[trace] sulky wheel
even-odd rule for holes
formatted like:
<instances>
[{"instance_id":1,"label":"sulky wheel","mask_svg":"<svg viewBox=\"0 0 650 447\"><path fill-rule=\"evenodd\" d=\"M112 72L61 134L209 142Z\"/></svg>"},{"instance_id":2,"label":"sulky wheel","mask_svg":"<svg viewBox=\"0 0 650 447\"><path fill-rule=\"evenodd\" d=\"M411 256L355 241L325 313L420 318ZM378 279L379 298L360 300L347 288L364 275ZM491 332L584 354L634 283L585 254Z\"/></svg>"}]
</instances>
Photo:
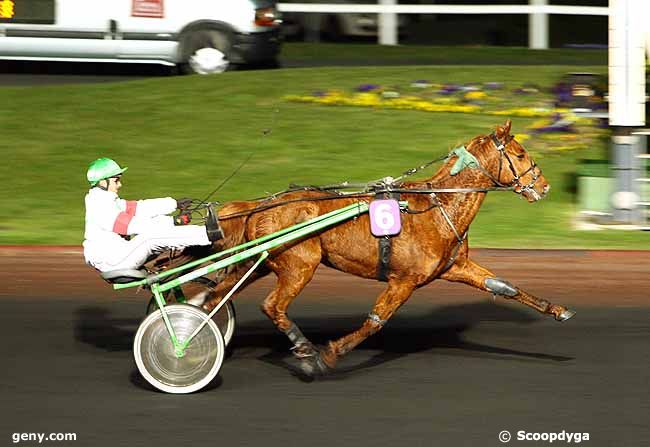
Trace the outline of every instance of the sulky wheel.
<instances>
[{"instance_id":1,"label":"sulky wheel","mask_svg":"<svg viewBox=\"0 0 650 447\"><path fill-rule=\"evenodd\" d=\"M204 277L198 277L182 285L181 287L187 303L197 306L201 306L212 290L217 284L209 279ZM233 337L236 325L236 314L234 304L229 300L213 318L217 325L224 339L225 345L228 346ZM168 304L178 302L173 289L165 292L165 299ZM153 296L149 302L147 308L147 314L150 314L159 308Z\"/></svg>"},{"instance_id":2,"label":"sulky wheel","mask_svg":"<svg viewBox=\"0 0 650 447\"><path fill-rule=\"evenodd\" d=\"M137 330L134 342L134 356L138 369L144 378L157 389L168 393L181 394L194 392L209 384L217 375L223 362L225 349L223 338L216 324L211 319L191 341L181 357L177 356L161 312L157 311L146 317ZM187 339L204 320L207 314L199 308L185 304L173 304L165 307L166 312L177 338L181 342Z\"/></svg>"}]
</instances>

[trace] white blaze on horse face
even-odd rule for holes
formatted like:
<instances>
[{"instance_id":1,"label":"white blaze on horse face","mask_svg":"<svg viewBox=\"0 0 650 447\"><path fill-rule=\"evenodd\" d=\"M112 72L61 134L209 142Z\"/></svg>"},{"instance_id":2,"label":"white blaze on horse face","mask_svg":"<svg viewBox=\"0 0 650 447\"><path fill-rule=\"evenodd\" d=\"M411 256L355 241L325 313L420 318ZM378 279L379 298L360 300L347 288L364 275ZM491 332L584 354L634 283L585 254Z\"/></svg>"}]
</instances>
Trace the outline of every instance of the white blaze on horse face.
<instances>
[{"instance_id":1,"label":"white blaze on horse face","mask_svg":"<svg viewBox=\"0 0 650 447\"><path fill-rule=\"evenodd\" d=\"M535 189L531 188L524 191L523 191L522 195L525 196L528 201L532 203L537 201L541 199L542 197Z\"/></svg>"},{"instance_id":2,"label":"white blaze on horse face","mask_svg":"<svg viewBox=\"0 0 650 447\"><path fill-rule=\"evenodd\" d=\"M512 179L515 183L515 192L519 193L530 202L534 202L543 198L551 189L542 173L540 167L536 165L534 161L530 155L521 144L516 141L513 136L511 150L509 152L514 169L519 180Z\"/></svg>"}]
</instances>

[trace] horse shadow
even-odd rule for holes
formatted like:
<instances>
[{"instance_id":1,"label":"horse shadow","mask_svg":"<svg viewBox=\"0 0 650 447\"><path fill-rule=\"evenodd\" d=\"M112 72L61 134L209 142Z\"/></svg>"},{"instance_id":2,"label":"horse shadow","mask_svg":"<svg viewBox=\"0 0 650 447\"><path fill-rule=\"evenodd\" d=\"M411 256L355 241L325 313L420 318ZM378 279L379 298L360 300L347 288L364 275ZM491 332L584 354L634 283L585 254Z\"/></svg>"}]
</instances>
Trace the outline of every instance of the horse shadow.
<instances>
[{"instance_id":1,"label":"horse shadow","mask_svg":"<svg viewBox=\"0 0 650 447\"><path fill-rule=\"evenodd\" d=\"M85 306L75 310L74 339L79 342L90 345L109 352L115 352L132 350L134 337L142 318L116 318L112 317L110 308L98 306Z\"/></svg>"},{"instance_id":2,"label":"horse shadow","mask_svg":"<svg viewBox=\"0 0 650 447\"><path fill-rule=\"evenodd\" d=\"M336 369L318 380L341 380L352 374L356 374L415 353L434 351L445 355L483 358L507 361L560 362L570 361L575 358L541 352L517 350L467 340L465 333L482 322L492 321L522 324L533 324L543 319L526 310L494 303L475 303L441 306L427 314L415 316L394 316L382 331L369 338L357 347L355 351L380 351L362 361L349 360L354 354L344 357ZM287 369L301 381L313 381L313 377L305 375L294 357L287 354L290 344L282 334L278 333L270 337L259 334L258 321L250 324L238 326L238 333L233 342L235 353L238 347L264 347L270 351L257 358L270 364ZM305 334L314 344L322 346L360 326L365 319L364 315L357 317L342 317L327 318L327 327L323 327L324 318L301 318L297 322Z\"/></svg>"},{"instance_id":3,"label":"horse shadow","mask_svg":"<svg viewBox=\"0 0 650 447\"><path fill-rule=\"evenodd\" d=\"M111 312L109 308L97 306L86 306L77 309L74 330L74 337L77 342L84 343L109 352L116 352L131 351L133 347L133 342L138 326L143 318L117 318L111 317ZM137 369L133 368L129 376L129 381L138 388L149 391L163 393L155 388L144 379ZM223 381L218 375L211 383L199 391L199 393L208 391L220 387Z\"/></svg>"},{"instance_id":4,"label":"horse shadow","mask_svg":"<svg viewBox=\"0 0 650 447\"><path fill-rule=\"evenodd\" d=\"M353 355L347 356L332 373L326 376L325 380L341 380L353 373L358 374L380 365L419 352L434 351L453 356L468 356L502 360L565 362L574 358L549 353L511 349L467 340L465 333L482 322L504 322L528 325L540 321L540 317L527 310L496 303L477 302L436 307L426 314L393 317L383 330L363 342L355 351L366 351L364 357L371 351L380 351L361 361ZM272 365L286 369L299 380L310 381L314 378L305 375L296 360L289 354L291 346L287 338L275 329L268 320L260 315L259 319L238 322L234 337L226 355L236 358L253 357ZM74 336L77 341L110 352L131 350L135 333L142 318L113 318L109 308L97 306L88 306L77 309ZM365 319L365 315L338 316L323 315L316 317L297 317L297 322L307 337L315 344L321 346L359 327ZM134 370L130 380L139 387L150 388Z\"/></svg>"}]
</instances>

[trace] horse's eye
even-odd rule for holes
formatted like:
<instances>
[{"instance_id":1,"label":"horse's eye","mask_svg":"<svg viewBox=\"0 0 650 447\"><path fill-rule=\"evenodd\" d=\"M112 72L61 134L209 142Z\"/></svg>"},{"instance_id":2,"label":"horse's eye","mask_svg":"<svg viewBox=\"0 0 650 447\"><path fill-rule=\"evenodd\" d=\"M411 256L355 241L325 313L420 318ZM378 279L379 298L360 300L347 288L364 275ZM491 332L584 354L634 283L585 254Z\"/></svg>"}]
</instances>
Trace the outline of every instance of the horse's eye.
<instances>
[{"instance_id":1,"label":"horse's eye","mask_svg":"<svg viewBox=\"0 0 650 447\"><path fill-rule=\"evenodd\" d=\"M524 159L525 155L526 154L517 154L516 157L521 160L522 159Z\"/></svg>"}]
</instances>

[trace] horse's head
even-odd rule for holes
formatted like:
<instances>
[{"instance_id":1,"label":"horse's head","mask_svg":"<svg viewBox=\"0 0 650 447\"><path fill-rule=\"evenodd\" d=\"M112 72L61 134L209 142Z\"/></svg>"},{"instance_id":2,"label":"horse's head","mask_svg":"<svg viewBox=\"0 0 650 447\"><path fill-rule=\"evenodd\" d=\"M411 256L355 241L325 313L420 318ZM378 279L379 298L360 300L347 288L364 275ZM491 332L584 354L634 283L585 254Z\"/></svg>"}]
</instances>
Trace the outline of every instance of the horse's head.
<instances>
[{"instance_id":1,"label":"horse's head","mask_svg":"<svg viewBox=\"0 0 650 447\"><path fill-rule=\"evenodd\" d=\"M520 194L530 202L540 200L549 192L550 186L539 168L521 144L510 133L512 122L508 119L504 125L497 126L495 131L484 144L488 151L494 151L494 155L489 157L495 163L490 163L493 168L488 170L494 176L493 180L500 185L513 187L515 193Z\"/></svg>"}]
</instances>

